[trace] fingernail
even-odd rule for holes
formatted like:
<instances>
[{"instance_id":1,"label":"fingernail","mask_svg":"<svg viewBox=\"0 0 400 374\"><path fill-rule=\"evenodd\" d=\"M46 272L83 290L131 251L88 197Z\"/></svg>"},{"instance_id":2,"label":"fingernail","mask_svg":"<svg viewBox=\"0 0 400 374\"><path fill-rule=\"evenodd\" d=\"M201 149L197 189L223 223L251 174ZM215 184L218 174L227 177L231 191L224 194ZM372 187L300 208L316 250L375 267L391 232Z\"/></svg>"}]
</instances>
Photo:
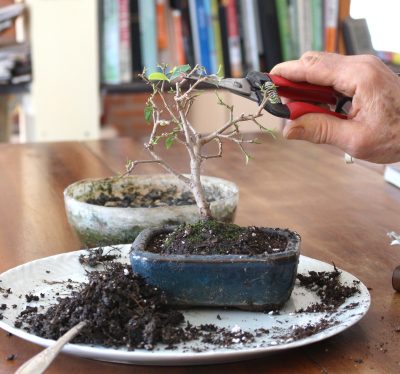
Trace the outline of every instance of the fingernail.
<instances>
[{"instance_id":1,"label":"fingernail","mask_svg":"<svg viewBox=\"0 0 400 374\"><path fill-rule=\"evenodd\" d=\"M290 128L285 135L286 138L289 139L303 139L304 135L304 128L302 127L292 127L294 128Z\"/></svg>"}]
</instances>

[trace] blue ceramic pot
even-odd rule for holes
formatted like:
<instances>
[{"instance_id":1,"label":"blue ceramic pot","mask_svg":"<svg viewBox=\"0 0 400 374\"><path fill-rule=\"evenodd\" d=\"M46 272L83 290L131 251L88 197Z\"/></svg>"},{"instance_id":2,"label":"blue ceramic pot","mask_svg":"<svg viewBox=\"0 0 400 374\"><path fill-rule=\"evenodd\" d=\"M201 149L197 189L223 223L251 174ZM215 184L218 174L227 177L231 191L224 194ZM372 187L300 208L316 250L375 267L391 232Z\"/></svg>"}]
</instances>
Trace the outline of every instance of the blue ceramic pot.
<instances>
[{"instance_id":1,"label":"blue ceramic pot","mask_svg":"<svg viewBox=\"0 0 400 374\"><path fill-rule=\"evenodd\" d=\"M146 251L147 245L154 235L171 232L173 228L156 228L143 230L133 243L130 257L133 271L144 277L148 283L160 288L165 291L169 304L185 307L201 306L214 307L231 307L249 310L274 310L282 307L285 302L289 299L296 279L301 238L297 233L287 230L263 228L264 231L277 233L288 238L286 251L263 255L252 256L244 255L163 255Z\"/></svg>"}]
</instances>

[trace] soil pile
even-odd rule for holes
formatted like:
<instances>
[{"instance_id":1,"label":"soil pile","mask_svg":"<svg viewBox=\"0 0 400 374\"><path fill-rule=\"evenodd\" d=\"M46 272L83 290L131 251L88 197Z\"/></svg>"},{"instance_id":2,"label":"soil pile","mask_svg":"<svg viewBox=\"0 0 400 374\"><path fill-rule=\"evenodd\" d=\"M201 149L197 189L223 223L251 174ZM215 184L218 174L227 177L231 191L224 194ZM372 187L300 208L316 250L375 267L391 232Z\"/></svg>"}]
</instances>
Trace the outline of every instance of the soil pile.
<instances>
[{"instance_id":1,"label":"soil pile","mask_svg":"<svg viewBox=\"0 0 400 374\"><path fill-rule=\"evenodd\" d=\"M74 342L94 344L100 344L104 346L125 346L129 349L140 348L152 349L155 344L159 342L167 344L175 343L177 338L181 335L179 326L184 320L182 313L169 307L166 303L164 294L158 289L146 284L142 278L132 272L130 267L116 262L108 265L105 271L95 271L88 273L89 283L80 285L80 289L73 291L69 297L57 299L58 303L51 307L44 313L38 313L36 307L22 312L16 322L17 327L23 323L27 331L48 339L56 339L81 321L87 321L87 324L80 335L75 338Z\"/></svg>"},{"instance_id":2,"label":"soil pile","mask_svg":"<svg viewBox=\"0 0 400 374\"><path fill-rule=\"evenodd\" d=\"M329 272L324 271L320 272L310 271L308 275L298 274L297 277L300 281L300 285L316 293L320 297L321 301L320 303L315 303L308 306L307 308L298 310L298 312L325 312L336 311L340 305L341 305L349 298L355 294L360 292L358 287L359 281L354 281L353 285L348 286L340 282L340 278L341 272L334 265L334 270ZM352 308L356 307L358 305L353 305Z\"/></svg>"}]
</instances>

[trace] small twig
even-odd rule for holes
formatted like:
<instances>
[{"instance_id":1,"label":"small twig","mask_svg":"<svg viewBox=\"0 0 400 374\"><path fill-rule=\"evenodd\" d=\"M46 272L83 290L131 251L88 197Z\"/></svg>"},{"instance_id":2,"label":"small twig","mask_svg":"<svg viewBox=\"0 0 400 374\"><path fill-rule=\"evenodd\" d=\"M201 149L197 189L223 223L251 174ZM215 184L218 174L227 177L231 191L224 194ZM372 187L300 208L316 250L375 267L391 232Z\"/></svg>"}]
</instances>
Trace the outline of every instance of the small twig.
<instances>
[{"instance_id":1,"label":"small twig","mask_svg":"<svg viewBox=\"0 0 400 374\"><path fill-rule=\"evenodd\" d=\"M218 143L218 153L214 155L201 155L202 160L203 159L207 159L218 158L222 157L223 146L221 140L218 138L216 138L216 140Z\"/></svg>"}]
</instances>

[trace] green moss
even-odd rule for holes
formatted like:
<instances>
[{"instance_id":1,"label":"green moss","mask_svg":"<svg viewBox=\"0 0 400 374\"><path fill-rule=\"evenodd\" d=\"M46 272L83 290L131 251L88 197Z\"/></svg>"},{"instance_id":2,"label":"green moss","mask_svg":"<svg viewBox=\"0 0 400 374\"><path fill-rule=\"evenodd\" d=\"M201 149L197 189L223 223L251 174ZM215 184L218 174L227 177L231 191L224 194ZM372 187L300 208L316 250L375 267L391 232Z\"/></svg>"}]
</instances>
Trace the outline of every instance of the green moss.
<instances>
[{"instance_id":1,"label":"green moss","mask_svg":"<svg viewBox=\"0 0 400 374\"><path fill-rule=\"evenodd\" d=\"M196 247L202 243L207 239L211 238L215 243L224 242L234 242L238 240L240 236L246 229L234 224L222 222L215 220L201 220L192 224L181 224L166 240L164 244L167 248L173 243L180 240L184 237L188 245Z\"/></svg>"}]
</instances>

